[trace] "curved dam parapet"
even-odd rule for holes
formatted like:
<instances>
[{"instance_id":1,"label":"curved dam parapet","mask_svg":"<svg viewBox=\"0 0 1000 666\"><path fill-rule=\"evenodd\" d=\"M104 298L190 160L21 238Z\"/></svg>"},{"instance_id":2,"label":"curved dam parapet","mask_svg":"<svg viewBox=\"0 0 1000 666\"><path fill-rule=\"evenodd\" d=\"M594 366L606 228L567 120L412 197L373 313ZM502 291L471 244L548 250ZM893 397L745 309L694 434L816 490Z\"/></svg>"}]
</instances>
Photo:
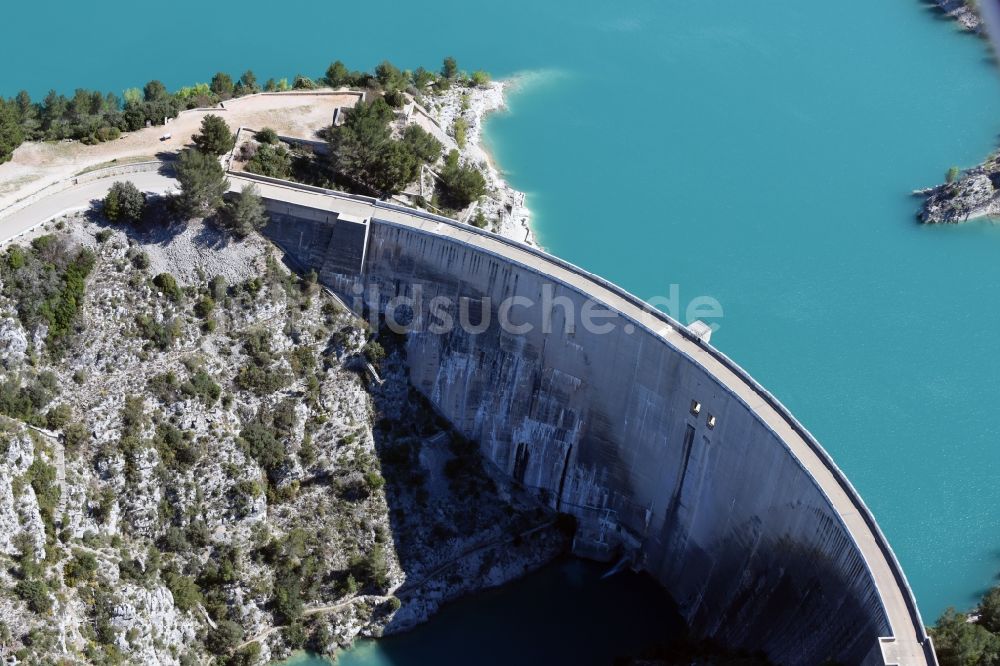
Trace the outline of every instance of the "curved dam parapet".
<instances>
[{"instance_id":1,"label":"curved dam parapet","mask_svg":"<svg viewBox=\"0 0 1000 666\"><path fill-rule=\"evenodd\" d=\"M665 585L695 632L735 647L764 650L773 662L785 664L937 664L904 574L867 507L824 450L779 402L734 363L672 319L606 281L540 251L452 221L369 199L232 173L232 190L256 181L273 219L265 232L301 266L316 269L325 285L382 313L406 303L414 330L405 336L411 380L458 429L479 443L486 456L557 509L575 515L579 525L574 547L579 554L604 560L626 556ZM5 237L104 195L110 180L73 184L0 219ZM176 184L167 174L140 174L143 189L162 192ZM588 308L612 328L601 332L578 324L575 315ZM459 318L465 302L470 325L432 328L442 313ZM526 299L502 312L514 296Z\"/></svg>"},{"instance_id":2,"label":"curved dam parapet","mask_svg":"<svg viewBox=\"0 0 1000 666\"><path fill-rule=\"evenodd\" d=\"M411 380L462 433L479 442L485 455L556 508L576 516L579 526L574 548L584 556L607 559L624 555L659 580L672 595L695 633L736 647L765 651L776 664L930 664L937 663L911 593L892 551L864 503L820 446L783 406L729 359L663 314L607 282L537 250L452 221L371 200L259 182L273 219L265 232L300 264L318 271L322 281L346 298L380 311L410 309L406 344ZM568 320L586 308L599 312L611 331L597 332ZM459 321L462 302L468 307L466 324L431 330L444 313ZM503 312L514 296L524 298Z\"/></svg>"}]
</instances>

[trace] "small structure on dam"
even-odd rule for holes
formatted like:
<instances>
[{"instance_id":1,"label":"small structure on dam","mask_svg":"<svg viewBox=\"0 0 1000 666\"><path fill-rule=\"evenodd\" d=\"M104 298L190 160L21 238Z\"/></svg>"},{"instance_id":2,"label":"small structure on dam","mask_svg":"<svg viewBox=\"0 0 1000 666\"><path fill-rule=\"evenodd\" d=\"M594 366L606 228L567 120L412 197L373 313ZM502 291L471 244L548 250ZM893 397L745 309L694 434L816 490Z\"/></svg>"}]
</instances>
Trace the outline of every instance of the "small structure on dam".
<instances>
[{"instance_id":1,"label":"small structure on dam","mask_svg":"<svg viewBox=\"0 0 1000 666\"><path fill-rule=\"evenodd\" d=\"M534 249L455 222L373 200L255 178L273 219L264 232L302 266L317 270L321 281L347 300L406 321L408 361L413 384L497 464L555 508L578 518L575 552L598 560L626 557L660 581L671 594L694 632L736 647L765 651L776 664L934 664L933 651L905 578L882 533L854 489L808 432L761 386L698 335L607 282ZM600 322L600 328L580 325L583 313ZM246 176L232 174L235 189Z\"/></svg>"}]
</instances>

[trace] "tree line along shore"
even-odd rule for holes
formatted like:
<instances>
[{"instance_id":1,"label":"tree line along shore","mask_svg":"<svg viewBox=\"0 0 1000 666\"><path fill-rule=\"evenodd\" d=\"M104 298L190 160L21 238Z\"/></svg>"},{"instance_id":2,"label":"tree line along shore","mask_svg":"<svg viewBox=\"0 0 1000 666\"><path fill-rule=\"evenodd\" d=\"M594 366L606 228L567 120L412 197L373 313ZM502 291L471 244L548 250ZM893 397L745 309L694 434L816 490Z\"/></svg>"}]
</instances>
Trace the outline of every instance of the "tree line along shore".
<instances>
[{"instance_id":1,"label":"tree line along shore","mask_svg":"<svg viewBox=\"0 0 1000 666\"><path fill-rule=\"evenodd\" d=\"M79 88L69 97L52 90L40 101L33 101L27 90L7 99L0 97L0 164L9 160L18 146L25 141L45 141L74 140L90 144L113 140L125 132L136 131L150 125L162 125L183 110L212 107L227 100L258 93L347 87L378 92L385 95L387 103L397 107L403 104L403 93L408 92L415 97L442 92L454 84L485 85L491 79L486 72L476 71L468 75L460 71L455 58L447 57L438 73L420 67L404 71L385 60L371 72L350 70L339 60L330 64L323 76L315 79L300 74L291 79L269 79L262 84L251 69L236 78L225 72L216 73L209 83L200 83L171 92L160 80L152 80L141 88L131 88L120 94Z\"/></svg>"}]
</instances>

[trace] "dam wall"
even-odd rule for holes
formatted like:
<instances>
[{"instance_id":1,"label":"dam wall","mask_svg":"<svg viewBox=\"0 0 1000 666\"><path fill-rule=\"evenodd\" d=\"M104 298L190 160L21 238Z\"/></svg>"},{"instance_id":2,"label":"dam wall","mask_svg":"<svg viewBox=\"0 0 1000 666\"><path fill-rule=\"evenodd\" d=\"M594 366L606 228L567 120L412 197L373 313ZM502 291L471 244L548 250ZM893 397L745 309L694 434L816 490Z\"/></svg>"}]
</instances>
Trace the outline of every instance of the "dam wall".
<instances>
[{"instance_id":1,"label":"dam wall","mask_svg":"<svg viewBox=\"0 0 1000 666\"><path fill-rule=\"evenodd\" d=\"M761 413L784 413L757 385L721 381L717 352L693 345L676 323L658 315L638 314L593 293L606 282L574 283L497 251L441 232L442 222L404 220L399 210L375 204L362 232L358 221L284 200L267 202L272 220L264 232L304 268L317 270L321 280L351 303L359 301L408 325L406 348L411 381L463 434L478 442L485 456L556 509L576 516L579 526L573 549L580 555L607 560L625 557L663 583L697 635L715 638L727 646L764 651L775 664L820 664L830 660L845 664L936 663L902 572L865 506L820 449L821 465L804 461L800 442L812 439L789 417L764 419ZM583 311L600 320L602 331L580 324ZM833 503L857 500L851 511L838 510ZM886 572L872 573L878 558ZM450 317L453 326L437 326Z\"/></svg>"}]
</instances>

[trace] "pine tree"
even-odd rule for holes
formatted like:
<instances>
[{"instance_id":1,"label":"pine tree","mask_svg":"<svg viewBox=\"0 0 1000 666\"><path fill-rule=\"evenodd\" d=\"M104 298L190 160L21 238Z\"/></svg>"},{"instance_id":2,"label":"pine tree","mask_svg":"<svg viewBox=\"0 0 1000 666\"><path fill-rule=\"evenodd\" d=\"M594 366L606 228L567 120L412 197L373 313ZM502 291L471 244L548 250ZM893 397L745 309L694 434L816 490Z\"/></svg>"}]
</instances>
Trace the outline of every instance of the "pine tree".
<instances>
[{"instance_id":1,"label":"pine tree","mask_svg":"<svg viewBox=\"0 0 1000 666\"><path fill-rule=\"evenodd\" d=\"M261 229L267 224L268 219L265 207L255 185L248 183L242 189L239 195L231 202L227 206L225 225L236 238L244 238L252 233Z\"/></svg>"},{"instance_id":2,"label":"pine tree","mask_svg":"<svg viewBox=\"0 0 1000 666\"><path fill-rule=\"evenodd\" d=\"M181 185L181 191L176 200L183 212L193 217L211 215L220 209L224 202L223 198L229 188L230 184L220 163L216 157L197 150L185 150L179 157L176 168L177 178Z\"/></svg>"},{"instance_id":3,"label":"pine tree","mask_svg":"<svg viewBox=\"0 0 1000 666\"><path fill-rule=\"evenodd\" d=\"M17 110L12 104L9 104L0 99L0 164L4 163L10 160L15 150L23 141L24 137L22 129L20 125Z\"/></svg>"},{"instance_id":4,"label":"pine tree","mask_svg":"<svg viewBox=\"0 0 1000 666\"><path fill-rule=\"evenodd\" d=\"M232 149L235 144L235 138L225 121L221 117L211 114L204 117L201 124L201 132L191 138L200 151L213 155L221 155Z\"/></svg>"}]
</instances>

